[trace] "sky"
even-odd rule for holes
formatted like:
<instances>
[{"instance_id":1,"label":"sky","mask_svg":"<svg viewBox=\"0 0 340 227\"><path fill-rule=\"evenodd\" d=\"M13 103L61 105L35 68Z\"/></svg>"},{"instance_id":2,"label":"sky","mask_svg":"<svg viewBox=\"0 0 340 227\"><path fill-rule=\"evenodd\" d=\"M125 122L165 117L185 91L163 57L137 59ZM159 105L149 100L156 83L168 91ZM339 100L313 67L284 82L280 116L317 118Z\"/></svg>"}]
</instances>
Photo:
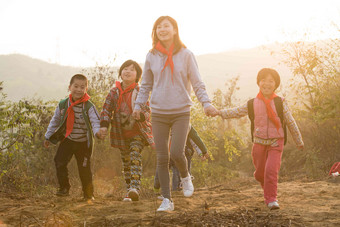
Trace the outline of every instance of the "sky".
<instances>
[{"instance_id":1,"label":"sky","mask_svg":"<svg viewBox=\"0 0 340 227\"><path fill-rule=\"evenodd\" d=\"M0 0L0 54L23 54L52 63L80 67L93 66L97 64L110 64L119 65L127 59L133 59L143 64L152 42L151 35L153 24L159 16L168 15L174 18L178 22L181 41L196 55L223 52L228 50L243 49L279 42L303 40L312 41L338 37L340 24L340 0L167 0L46 0Z\"/></svg>"}]
</instances>

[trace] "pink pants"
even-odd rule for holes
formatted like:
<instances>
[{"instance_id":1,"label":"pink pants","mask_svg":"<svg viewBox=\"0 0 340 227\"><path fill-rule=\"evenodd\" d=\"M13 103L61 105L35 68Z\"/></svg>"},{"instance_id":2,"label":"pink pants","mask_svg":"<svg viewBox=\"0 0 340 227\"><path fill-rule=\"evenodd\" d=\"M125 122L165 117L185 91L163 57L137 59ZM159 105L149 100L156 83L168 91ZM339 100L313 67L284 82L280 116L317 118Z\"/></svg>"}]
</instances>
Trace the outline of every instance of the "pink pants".
<instances>
[{"instance_id":1,"label":"pink pants","mask_svg":"<svg viewBox=\"0 0 340 227\"><path fill-rule=\"evenodd\" d=\"M253 144L252 154L253 162L255 169L254 176L257 181L259 181L264 191L264 196L266 204L277 200L277 191L278 175L281 163L281 160L284 143L284 139L279 139L277 142L279 146L273 147L269 145Z\"/></svg>"}]
</instances>

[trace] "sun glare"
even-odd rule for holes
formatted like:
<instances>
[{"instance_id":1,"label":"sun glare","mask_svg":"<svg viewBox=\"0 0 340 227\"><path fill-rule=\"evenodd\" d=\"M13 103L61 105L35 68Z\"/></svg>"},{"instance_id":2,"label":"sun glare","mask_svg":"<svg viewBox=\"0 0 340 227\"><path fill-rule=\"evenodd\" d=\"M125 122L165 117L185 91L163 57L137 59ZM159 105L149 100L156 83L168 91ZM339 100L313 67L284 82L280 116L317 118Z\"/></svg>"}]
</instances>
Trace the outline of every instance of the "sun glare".
<instances>
[{"instance_id":1,"label":"sun glare","mask_svg":"<svg viewBox=\"0 0 340 227\"><path fill-rule=\"evenodd\" d=\"M172 2L152 0L140 1L134 0L126 2L122 1L45 1L41 0L27 1L13 1L5 0L0 3L0 25L2 29L0 54L19 53L27 55L54 63L77 66L88 66L93 65L97 62L104 62L116 55L118 66L125 58L133 58L143 63L146 54L151 46L151 30L154 22L160 15L169 15L175 18L178 22L182 41L197 55L241 48L250 48L261 45L303 39L315 40L331 38L335 36L334 32L336 28L330 25L339 23L340 7L340 1L309 1L305 0L297 1L270 1L266 0L254 1L232 1L214 0L208 1L192 0L182 1L176 0Z\"/></svg>"}]
</instances>

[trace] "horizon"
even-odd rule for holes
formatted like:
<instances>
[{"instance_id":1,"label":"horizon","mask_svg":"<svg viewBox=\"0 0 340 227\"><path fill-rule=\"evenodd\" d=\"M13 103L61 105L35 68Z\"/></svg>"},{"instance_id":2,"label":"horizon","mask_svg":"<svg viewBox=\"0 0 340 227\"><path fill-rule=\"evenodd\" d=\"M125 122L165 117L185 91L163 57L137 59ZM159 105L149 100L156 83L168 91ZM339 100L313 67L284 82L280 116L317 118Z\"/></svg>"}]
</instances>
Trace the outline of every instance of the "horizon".
<instances>
[{"instance_id":1,"label":"horizon","mask_svg":"<svg viewBox=\"0 0 340 227\"><path fill-rule=\"evenodd\" d=\"M4 91L9 99L13 101L23 99L21 98L39 97L45 100L51 100L60 99L66 95L69 82L70 76L76 73L85 73L86 76L90 76L91 68L87 68L68 66L52 63L25 55L19 54L12 54L8 55L0 55L1 74L4 82ZM271 67L277 69L281 74L283 88L285 88L287 80L291 77L291 73L288 68L279 64L279 59L271 55L267 48L258 47L254 48L222 52L214 54L213 53L196 56L197 63L203 80L205 83L207 91L211 95L218 89L224 91L226 82L230 79L240 75L238 84L243 87L244 86L248 88L237 91L238 97L242 100L256 93L256 86L250 78L256 75L259 69L265 67ZM119 66L110 64L105 66L112 67L115 71ZM53 88L45 85L51 83L48 81L53 81ZM144 63L140 63L142 67ZM248 65L248 67L243 66Z\"/></svg>"},{"instance_id":2,"label":"horizon","mask_svg":"<svg viewBox=\"0 0 340 227\"><path fill-rule=\"evenodd\" d=\"M96 67L96 65L92 65L88 66L84 65L85 66L79 65L81 66L68 65L64 65L56 62L52 62L48 60L32 56L22 53L10 53L6 54L0 54L0 56L19 55L26 57L28 57L32 59L42 61L49 64L56 65L64 67L84 68L87 68ZM252 49L256 49L261 48L264 46L273 46L279 44L284 44L282 43L271 43L273 44L261 45L257 46L248 48L235 48L218 52L215 52L200 54L201 55L193 54L197 57L201 56L210 55L221 54L230 52L247 51ZM120 64L112 64L111 67L120 67ZM144 64L144 60L140 62L136 62L143 65ZM107 64L109 62L103 62L103 64ZM319 41L324 41L322 40L316 40L316 42Z\"/></svg>"},{"instance_id":3,"label":"horizon","mask_svg":"<svg viewBox=\"0 0 340 227\"><path fill-rule=\"evenodd\" d=\"M91 68L96 67L96 63L103 63L98 65L102 66L105 65L110 65L110 67L120 67L121 63L117 64L119 63L117 61L113 61L113 64L108 64L110 59L109 60L105 62L94 62L95 65L81 65L77 66L73 65L66 65L56 62L50 61L49 59L45 59L28 55L28 54L14 52L14 53L0 54L0 56L19 55L26 57L28 57L35 60L42 61L49 64L56 65L64 67L85 68ZM298 42L296 41L284 41L286 42L278 43L280 42L264 44L252 47L246 48L232 48L228 50L213 52L206 53L200 54L195 54L194 52L195 57L199 57L207 55L215 55L234 52L240 52L244 51L246 52L253 49L260 49L264 47L268 47L272 46L273 47L278 47L283 44L293 42ZM323 39L325 40L321 40L309 41L312 42L320 42L328 40L329 39ZM138 64L144 65L144 59L141 60L143 61L137 61ZM111 61L113 58L112 56Z\"/></svg>"},{"instance_id":4,"label":"horizon","mask_svg":"<svg viewBox=\"0 0 340 227\"><path fill-rule=\"evenodd\" d=\"M244 0L236 2L217 0L208 1L194 0L182 1L176 0L170 5L164 6L167 1L150 0L146 1L133 0L128 2L103 0L95 2L91 1L41 0L26 1L20 0L2 0L0 4L0 25L3 30L0 40L0 54L22 54L54 64L55 63L65 66L78 67L94 67L98 62L107 63L116 57L116 66L120 64L127 59L132 59L144 64L145 57L151 46L151 32L154 21L161 15L170 15L178 22L181 39L190 50L197 56L253 48L260 46L293 41L314 41L337 37L338 25L340 21L340 1L332 0L271 1L267 0L252 1ZM195 5L195 10L189 10Z\"/></svg>"}]
</instances>

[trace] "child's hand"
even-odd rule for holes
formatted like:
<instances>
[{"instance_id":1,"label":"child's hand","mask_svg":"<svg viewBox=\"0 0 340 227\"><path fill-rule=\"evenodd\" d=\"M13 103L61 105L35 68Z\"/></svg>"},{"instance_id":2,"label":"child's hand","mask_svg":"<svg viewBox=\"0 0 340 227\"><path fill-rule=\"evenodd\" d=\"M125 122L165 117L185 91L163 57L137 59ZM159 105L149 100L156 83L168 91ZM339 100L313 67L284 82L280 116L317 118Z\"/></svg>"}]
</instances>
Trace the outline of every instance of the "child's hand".
<instances>
[{"instance_id":1,"label":"child's hand","mask_svg":"<svg viewBox=\"0 0 340 227\"><path fill-rule=\"evenodd\" d=\"M46 140L45 140L43 144L45 148L48 148L50 144L50 141Z\"/></svg>"},{"instance_id":2,"label":"child's hand","mask_svg":"<svg viewBox=\"0 0 340 227\"><path fill-rule=\"evenodd\" d=\"M201 161L205 161L205 160L209 159L209 154L207 153L205 154L200 157L201 159Z\"/></svg>"},{"instance_id":3,"label":"child's hand","mask_svg":"<svg viewBox=\"0 0 340 227\"><path fill-rule=\"evenodd\" d=\"M108 131L107 127L101 127L99 131L96 135L99 139L105 139L105 138L107 135L107 131Z\"/></svg>"},{"instance_id":4,"label":"child's hand","mask_svg":"<svg viewBox=\"0 0 340 227\"><path fill-rule=\"evenodd\" d=\"M99 138L97 139L102 139L102 136L100 131L98 131L95 135L95 137Z\"/></svg>"}]
</instances>

